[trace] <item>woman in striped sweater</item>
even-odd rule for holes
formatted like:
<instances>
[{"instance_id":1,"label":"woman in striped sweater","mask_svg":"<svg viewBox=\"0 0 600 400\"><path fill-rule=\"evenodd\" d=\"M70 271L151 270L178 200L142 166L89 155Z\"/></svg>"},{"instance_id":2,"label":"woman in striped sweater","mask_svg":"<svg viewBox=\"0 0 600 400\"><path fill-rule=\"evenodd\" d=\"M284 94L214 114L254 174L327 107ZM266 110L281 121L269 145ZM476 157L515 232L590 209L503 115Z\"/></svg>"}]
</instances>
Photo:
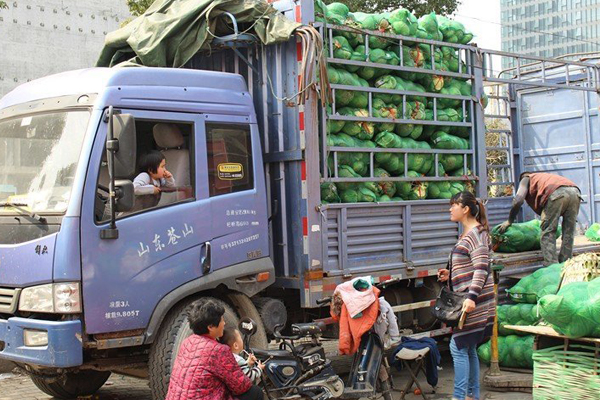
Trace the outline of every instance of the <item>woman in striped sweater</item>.
<instances>
[{"instance_id":1,"label":"woman in striped sweater","mask_svg":"<svg viewBox=\"0 0 600 400\"><path fill-rule=\"evenodd\" d=\"M454 247L450 256L449 269L441 269L438 273L439 281L448 282L451 289L456 292L467 292L467 297L463 305L463 311L468 314L462 329L455 328L451 337L450 348L453 359L455 374L453 400L479 400L479 362L477 354L477 346L489 338L492 332L496 306L493 290L493 282L489 264L490 241L488 233L488 225L484 205L471 193L466 191L457 194L451 198L450 216L452 221L460 223L463 228L463 233Z\"/></svg>"}]
</instances>

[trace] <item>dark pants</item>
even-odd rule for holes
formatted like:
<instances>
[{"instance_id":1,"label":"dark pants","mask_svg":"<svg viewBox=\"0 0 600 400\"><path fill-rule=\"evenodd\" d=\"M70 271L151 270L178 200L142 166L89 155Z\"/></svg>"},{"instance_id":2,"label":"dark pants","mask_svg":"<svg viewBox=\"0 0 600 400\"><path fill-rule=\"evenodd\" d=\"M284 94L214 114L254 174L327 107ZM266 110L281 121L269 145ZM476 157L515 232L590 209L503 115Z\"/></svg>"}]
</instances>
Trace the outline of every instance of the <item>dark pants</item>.
<instances>
[{"instance_id":1,"label":"dark pants","mask_svg":"<svg viewBox=\"0 0 600 400\"><path fill-rule=\"evenodd\" d=\"M558 262L562 263L572 256L577 217L578 216L581 199L579 190L575 187L559 187L550 195L541 215L541 248L544 261L544 267ZM562 242L560 252L557 258L556 239L556 233L560 217L562 217Z\"/></svg>"},{"instance_id":2,"label":"dark pants","mask_svg":"<svg viewBox=\"0 0 600 400\"><path fill-rule=\"evenodd\" d=\"M248 391L236 397L240 400L263 400L263 393L262 389L258 386L257 385L253 385Z\"/></svg>"}]
</instances>

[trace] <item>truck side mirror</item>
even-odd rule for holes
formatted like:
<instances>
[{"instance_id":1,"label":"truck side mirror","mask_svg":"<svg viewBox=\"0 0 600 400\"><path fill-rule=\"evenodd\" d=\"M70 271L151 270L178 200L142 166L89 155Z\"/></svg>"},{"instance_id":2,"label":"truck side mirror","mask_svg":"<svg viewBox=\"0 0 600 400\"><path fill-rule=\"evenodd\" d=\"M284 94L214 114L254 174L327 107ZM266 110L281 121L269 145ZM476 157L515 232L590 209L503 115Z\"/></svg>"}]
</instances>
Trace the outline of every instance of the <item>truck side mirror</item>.
<instances>
[{"instance_id":1,"label":"truck side mirror","mask_svg":"<svg viewBox=\"0 0 600 400\"><path fill-rule=\"evenodd\" d=\"M134 204L134 187L132 181L128 180L115 180L115 186L117 199L116 200L116 212L124 212L129 211L133 208Z\"/></svg>"},{"instance_id":2,"label":"truck side mirror","mask_svg":"<svg viewBox=\"0 0 600 400\"><path fill-rule=\"evenodd\" d=\"M129 114L115 114L113 118L113 134L114 140L118 141L118 149L114 153L114 163L115 179L131 179L136 171L136 137L135 120L133 116Z\"/></svg>"},{"instance_id":3,"label":"truck side mirror","mask_svg":"<svg viewBox=\"0 0 600 400\"><path fill-rule=\"evenodd\" d=\"M107 157L109 177L109 198L110 220L109 227L105 228L100 231L100 238L103 239L113 240L118 239L119 235L115 222L116 216L116 212L130 210L133 206L133 186L131 182L121 181L115 181L118 179L130 179L135 174L136 156L136 135L134 118L132 115L115 113L113 106L109 106L104 118L104 122L108 124L106 144ZM117 182L121 182L121 188L117 191Z\"/></svg>"}]
</instances>

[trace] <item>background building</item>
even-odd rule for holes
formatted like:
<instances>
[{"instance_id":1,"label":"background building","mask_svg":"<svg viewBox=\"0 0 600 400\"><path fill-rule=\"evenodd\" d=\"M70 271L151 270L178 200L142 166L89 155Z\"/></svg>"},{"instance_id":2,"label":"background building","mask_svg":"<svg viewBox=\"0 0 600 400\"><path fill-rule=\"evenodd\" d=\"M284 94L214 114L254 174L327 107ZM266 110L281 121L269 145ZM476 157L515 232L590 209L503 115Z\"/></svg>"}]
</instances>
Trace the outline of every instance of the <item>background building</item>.
<instances>
[{"instance_id":1,"label":"background building","mask_svg":"<svg viewBox=\"0 0 600 400\"><path fill-rule=\"evenodd\" d=\"M9 8L0 10L0 97L20 84L47 75L64 71L94 66L103 44L106 33L117 29L124 20L130 17L125 0L6 0Z\"/></svg>"},{"instance_id":2,"label":"background building","mask_svg":"<svg viewBox=\"0 0 600 400\"><path fill-rule=\"evenodd\" d=\"M582 52L600 52L600 0L501 0L502 50L510 52L547 57L555 57L571 53ZM503 68L509 67L509 60L503 59Z\"/></svg>"}]
</instances>

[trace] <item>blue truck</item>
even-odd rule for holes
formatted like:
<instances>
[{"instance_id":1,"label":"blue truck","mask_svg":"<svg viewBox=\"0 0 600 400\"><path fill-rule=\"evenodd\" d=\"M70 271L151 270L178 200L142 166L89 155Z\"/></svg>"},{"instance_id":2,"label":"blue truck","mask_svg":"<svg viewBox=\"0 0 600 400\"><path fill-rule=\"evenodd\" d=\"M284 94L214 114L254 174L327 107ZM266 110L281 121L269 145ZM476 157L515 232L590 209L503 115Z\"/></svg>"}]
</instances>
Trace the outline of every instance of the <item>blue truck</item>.
<instances>
[{"instance_id":1,"label":"blue truck","mask_svg":"<svg viewBox=\"0 0 600 400\"><path fill-rule=\"evenodd\" d=\"M324 132L328 120L384 122L372 116L357 118L327 112L314 93L302 105L290 100L290 94L297 93L301 53L295 39L282 44L221 50L196 56L185 68L95 68L62 73L21 85L0 100L0 183L4 189L0 193L0 357L21 367L41 390L60 399L95 393L114 371L149 379L154 400L165 397L169 373L181 342L192 333L185 317L192 302L202 297L213 297L224 304L228 325L247 315L260 323L253 345L266 347L276 325L292 321L306 321L327 316L315 301L332 293L336 285L351 277L370 275L377 281L400 277L400 283L386 292L403 328L416 335L437 336L451 332L431 318L429 309L439 289L435 276L459 234L458 227L449 221L447 200L426 200L373 203L323 203L319 186L324 183L377 181L383 178L341 178L327 168L327 157L358 150L328 145ZM416 41L427 46L453 46L465 62L465 69L457 73L431 70L435 74L472 80L474 96L449 96L471 111L472 119L451 123L471 130L472 150L426 150L437 155L455 152L470 160L471 170L453 180L474 181L478 195L487 199L491 187L514 187L514 175L527 167L521 132L518 96L530 90L570 92L596 97L598 67L582 62L562 62L572 73L553 74L554 61L532 58L544 73L528 74L520 69L506 77L496 77L486 60L501 56L520 60L519 56L460 45L375 33L391 40ZM177 187L162 192L159 203L148 209L136 209L133 181L139 156L151 150L162 150ZM315 22L312 2L281 2L273 4L289 18L307 24ZM488 114L480 105L486 83L510 88L490 97L507 105L504 115ZM540 265L542 258L536 253L499 257L515 274ZM507 217L512 200L508 192L487 202L492 224ZM513 123L504 129L486 129L486 118L505 118ZM505 152L506 164L486 165L488 152ZM499 133L507 139L490 148L485 141L488 133ZM347 87L334 83L331 90L360 90L372 94L385 89ZM330 37L332 27L315 24L322 37ZM393 122L442 125L448 122L397 120ZM379 66L400 71L414 71L413 66ZM422 93L434 102L445 95ZM381 149L363 148L372 158ZM449 178L435 176L422 179L435 182ZM415 93L395 90L389 93L405 96ZM392 177L388 181L406 181L410 178ZM386 149L407 155L411 151ZM346 60L359 66L365 62Z\"/></svg>"}]
</instances>

